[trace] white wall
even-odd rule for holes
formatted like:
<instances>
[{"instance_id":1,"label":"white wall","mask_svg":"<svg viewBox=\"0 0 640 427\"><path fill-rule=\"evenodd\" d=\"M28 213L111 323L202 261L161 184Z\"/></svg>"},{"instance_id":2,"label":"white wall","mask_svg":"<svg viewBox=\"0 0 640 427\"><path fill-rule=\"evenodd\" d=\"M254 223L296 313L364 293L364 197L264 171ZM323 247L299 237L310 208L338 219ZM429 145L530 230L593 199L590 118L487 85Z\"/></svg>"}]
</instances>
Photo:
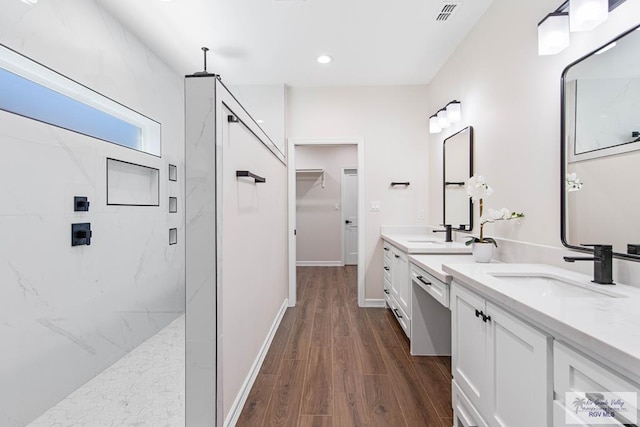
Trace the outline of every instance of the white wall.
<instances>
[{"instance_id":1,"label":"white wall","mask_svg":"<svg viewBox=\"0 0 640 427\"><path fill-rule=\"evenodd\" d=\"M289 88L287 102L288 138L325 138L364 137L365 172L365 185L364 193L366 210L365 221L365 299L382 299L382 253L380 241L380 225L425 225L425 221L418 218L418 210L427 208L427 170L425 160L427 156L428 123L427 86L381 86L371 87ZM391 181L411 181L409 188L390 188ZM381 211L370 211L371 201L380 201Z\"/></svg>"},{"instance_id":2,"label":"white wall","mask_svg":"<svg viewBox=\"0 0 640 427\"><path fill-rule=\"evenodd\" d=\"M342 167L357 167L357 147L352 144L342 146L297 146L295 155L296 169L324 169L324 189L322 185L322 178L320 174L298 174L296 181L296 244L297 260L299 264L318 264L335 265L343 262L343 251L342 232L344 225L341 220L341 183Z\"/></svg>"},{"instance_id":3,"label":"white wall","mask_svg":"<svg viewBox=\"0 0 640 427\"><path fill-rule=\"evenodd\" d=\"M0 426L22 426L122 356L184 311L183 156L183 80L171 70L92 1L48 0L31 7L19 1L3 2L0 18L0 42L25 55L127 106L162 123L162 159L0 111L0 141L2 165L0 169L0 283ZM160 207L106 206L106 156L160 169ZM70 247L70 223L92 222L93 236L91 246ZM87 195L92 203L88 213L73 213L72 202L75 195ZM167 182L168 163L178 165L178 182ZM169 195L178 197L179 212L168 214L167 204ZM168 246L168 230L171 226L179 229L177 245Z\"/></svg>"},{"instance_id":4,"label":"white wall","mask_svg":"<svg viewBox=\"0 0 640 427\"><path fill-rule=\"evenodd\" d=\"M571 47L556 56L537 56L537 23L548 13L558 7L558 1L496 0L429 85L430 112L452 99L461 100L463 121L456 127L440 134L431 136L429 146L429 223L434 224L440 219L441 181L441 141L459 128L469 125L474 125L474 173L484 175L496 192L487 201L488 207L497 208L505 206L526 214L526 218L520 225L509 222L489 225L484 231L489 235L556 247L560 246L560 77L565 66L600 46L637 23L640 15L640 0L629 0L614 11L606 22L592 32L571 34Z\"/></svg>"}]
</instances>

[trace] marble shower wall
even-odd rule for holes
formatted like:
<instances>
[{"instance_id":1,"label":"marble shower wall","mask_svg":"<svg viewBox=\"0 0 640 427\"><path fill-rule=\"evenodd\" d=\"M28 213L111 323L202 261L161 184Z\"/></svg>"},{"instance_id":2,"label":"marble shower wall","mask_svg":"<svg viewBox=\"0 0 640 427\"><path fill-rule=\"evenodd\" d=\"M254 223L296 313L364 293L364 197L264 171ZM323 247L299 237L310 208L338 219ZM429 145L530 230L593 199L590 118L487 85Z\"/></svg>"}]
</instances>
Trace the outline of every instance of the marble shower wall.
<instances>
[{"instance_id":1,"label":"marble shower wall","mask_svg":"<svg viewBox=\"0 0 640 427\"><path fill-rule=\"evenodd\" d=\"M184 312L184 139L183 80L91 0L43 0L32 7L15 0L3 2L0 18L0 43L19 52L155 120L162 123L162 157L159 158L0 111L0 328L0 426L23 426L131 350ZM108 157L160 169L160 207L106 206L106 161ZM70 224L91 221L93 232L91 246L70 247ZM90 212L73 212L73 196L89 196ZM178 165L178 182L168 181L168 164ZM178 197L178 213L168 213L168 196ZM178 244L170 246L168 240L169 228L178 228Z\"/></svg>"}]
</instances>

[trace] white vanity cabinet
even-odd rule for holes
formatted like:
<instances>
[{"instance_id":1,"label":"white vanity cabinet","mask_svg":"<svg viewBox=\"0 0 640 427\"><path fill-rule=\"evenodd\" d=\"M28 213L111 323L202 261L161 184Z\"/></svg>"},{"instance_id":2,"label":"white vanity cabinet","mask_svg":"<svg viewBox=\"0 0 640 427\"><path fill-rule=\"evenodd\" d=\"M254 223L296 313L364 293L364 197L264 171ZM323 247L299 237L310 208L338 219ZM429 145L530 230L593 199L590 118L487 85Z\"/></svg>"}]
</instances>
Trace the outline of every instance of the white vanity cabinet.
<instances>
[{"instance_id":1,"label":"white vanity cabinet","mask_svg":"<svg viewBox=\"0 0 640 427\"><path fill-rule=\"evenodd\" d=\"M454 281L451 286L450 305L452 312L452 368L454 388L454 411L458 405L462 410L455 411L456 425L482 425L506 427L537 427L549 425L550 421L551 381L549 376L551 359L551 338L527 323L503 310L496 305Z\"/></svg>"},{"instance_id":2,"label":"white vanity cabinet","mask_svg":"<svg viewBox=\"0 0 640 427\"><path fill-rule=\"evenodd\" d=\"M409 266L407 254L385 241L384 240L383 245L384 256L383 261L385 298L388 305L389 305L406 335L410 338L411 318L410 284L409 275Z\"/></svg>"},{"instance_id":3,"label":"white vanity cabinet","mask_svg":"<svg viewBox=\"0 0 640 427\"><path fill-rule=\"evenodd\" d=\"M593 393L607 393L630 392L640 396L640 385L626 378L568 346L558 341L554 341L554 392L553 413L554 427L581 425L588 426L587 422L582 421L576 414L576 408L573 401L565 402L566 392L575 392L587 398ZM609 425L635 425L640 418L637 406L638 402L636 396L636 402L627 402L630 413L624 420L625 414L616 414L619 423L613 422Z\"/></svg>"}]
</instances>

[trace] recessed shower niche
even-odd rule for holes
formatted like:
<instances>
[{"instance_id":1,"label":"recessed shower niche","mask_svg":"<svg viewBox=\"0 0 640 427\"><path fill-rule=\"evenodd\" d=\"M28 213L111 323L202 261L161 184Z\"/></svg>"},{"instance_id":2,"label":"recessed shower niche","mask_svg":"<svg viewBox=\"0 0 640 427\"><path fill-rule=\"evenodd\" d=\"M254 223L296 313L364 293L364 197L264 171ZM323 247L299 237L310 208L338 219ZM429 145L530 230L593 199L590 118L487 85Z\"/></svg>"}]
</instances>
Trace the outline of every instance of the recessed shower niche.
<instances>
[{"instance_id":1,"label":"recessed shower niche","mask_svg":"<svg viewBox=\"0 0 640 427\"><path fill-rule=\"evenodd\" d=\"M107 205L150 206L159 206L159 169L109 158L107 158Z\"/></svg>"}]
</instances>

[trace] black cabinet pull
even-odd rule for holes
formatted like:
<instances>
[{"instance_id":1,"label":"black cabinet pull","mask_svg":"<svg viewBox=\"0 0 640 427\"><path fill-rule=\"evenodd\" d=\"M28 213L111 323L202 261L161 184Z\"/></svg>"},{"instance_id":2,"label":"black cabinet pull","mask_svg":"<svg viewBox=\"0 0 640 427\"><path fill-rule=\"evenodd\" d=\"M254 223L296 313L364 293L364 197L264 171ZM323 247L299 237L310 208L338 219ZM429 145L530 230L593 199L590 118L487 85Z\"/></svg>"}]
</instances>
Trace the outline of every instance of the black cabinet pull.
<instances>
[{"instance_id":1,"label":"black cabinet pull","mask_svg":"<svg viewBox=\"0 0 640 427\"><path fill-rule=\"evenodd\" d=\"M410 184L410 182L391 182L391 186L394 187L399 185L404 186L409 186Z\"/></svg>"},{"instance_id":2,"label":"black cabinet pull","mask_svg":"<svg viewBox=\"0 0 640 427\"><path fill-rule=\"evenodd\" d=\"M403 316L399 313L398 309L393 309L394 312L398 318L402 318Z\"/></svg>"},{"instance_id":3,"label":"black cabinet pull","mask_svg":"<svg viewBox=\"0 0 640 427\"><path fill-rule=\"evenodd\" d=\"M255 183L264 183L266 182L266 178L261 177L248 171L244 171L238 170L240 171L236 171L236 177L249 177L254 179Z\"/></svg>"},{"instance_id":4,"label":"black cabinet pull","mask_svg":"<svg viewBox=\"0 0 640 427\"><path fill-rule=\"evenodd\" d=\"M382 248L386 251L387 251L391 250L387 247L384 247Z\"/></svg>"},{"instance_id":5,"label":"black cabinet pull","mask_svg":"<svg viewBox=\"0 0 640 427\"><path fill-rule=\"evenodd\" d=\"M400 258L400 255L395 254L395 258Z\"/></svg>"},{"instance_id":6,"label":"black cabinet pull","mask_svg":"<svg viewBox=\"0 0 640 427\"><path fill-rule=\"evenodd\" d=\"M427 281L422 277L424 276L417 276L416 278L421 282L426 285L428 286L432 285L432 283L428 281Z\"/></svg>"},{"instance_id":7,"label":"black cabinet pull","mask_svg":"<svg viewBox=\"0 0 640 427\"><path fill-rule=\"evenodd\" d=\"M489 315L484 314L483 311L480 311L476 309L475 312L475 316L477 317L481 317L484 323L492 321L491 320L491 316Z\"/></svg>"},{"instance_id":8,"label":"black cabinet pull","mask_svg":"<svg viewBox=\"0 0 640 427\"><path fill-rule=\"evenodd\" d=\"M384 266L384 270L389 271L390 271L390 268L386 266Z\"/></svg>"},{"instance_id":9,"label":"black cabinet pull","mask_svg":"<svg viewBox=\"0 0 640 427\"><path fill-rule=\"evenodd\" d=\"M390 293L388 289L384 289L384 293L387 294L389 294Z\"/></svg>"}]
</instances>

